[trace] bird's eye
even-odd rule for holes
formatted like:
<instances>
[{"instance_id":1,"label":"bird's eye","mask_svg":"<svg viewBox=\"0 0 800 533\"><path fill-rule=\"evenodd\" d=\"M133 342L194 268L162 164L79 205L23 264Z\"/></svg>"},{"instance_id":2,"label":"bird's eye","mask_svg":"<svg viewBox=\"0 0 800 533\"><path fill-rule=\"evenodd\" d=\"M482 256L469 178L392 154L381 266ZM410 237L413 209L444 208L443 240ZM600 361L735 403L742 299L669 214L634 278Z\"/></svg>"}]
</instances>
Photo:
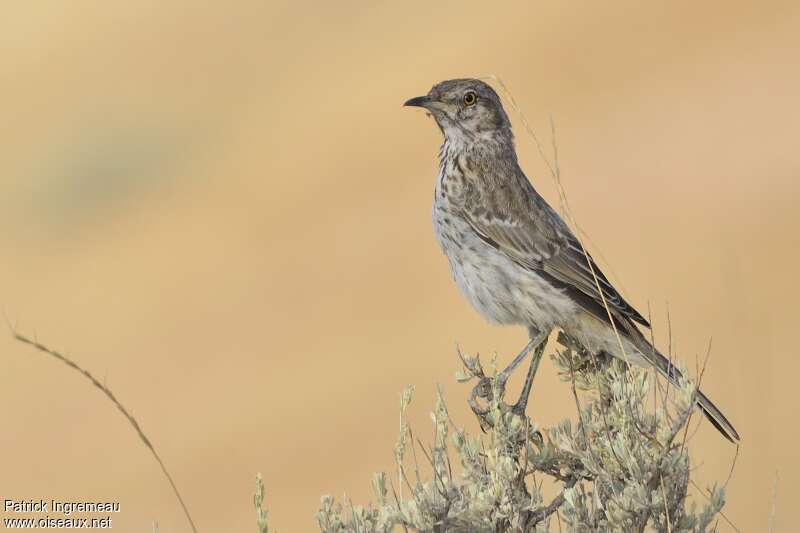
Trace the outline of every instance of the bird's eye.
<instances>
[{"instance_id":1,"label":"bird's eye","mask_svg":"<svg viewBox=\"0 0 800 533\"><path fill-rule=\"evenodd\" d=\"M471 91L469 91L464 94L463 101L466 107L467 106L471 106L475 104L477 99L475 92Z\"/></svg>"}]
</instances>

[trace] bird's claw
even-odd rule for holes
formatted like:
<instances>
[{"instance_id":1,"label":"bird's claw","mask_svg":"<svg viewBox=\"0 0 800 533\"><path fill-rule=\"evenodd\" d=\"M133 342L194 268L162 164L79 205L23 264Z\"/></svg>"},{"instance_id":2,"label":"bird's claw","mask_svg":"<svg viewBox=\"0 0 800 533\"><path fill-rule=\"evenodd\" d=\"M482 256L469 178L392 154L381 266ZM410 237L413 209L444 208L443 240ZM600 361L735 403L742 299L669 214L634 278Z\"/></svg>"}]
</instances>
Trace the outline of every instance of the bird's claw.
<instances>
[{"instance_id":1,"label":"bird's claw","mask_svg":"<svg viewBox=\"0 0 800 533\"><path fill-rule=\"evenodd\" d=\"M469 402L472 411L480 418L485 417L489 411L489 407L482 407L478 404L477 399L480 398L488 404L492 401L494 395L493 391L494 389L492 379L484 375L480 376L476 376L480 380L473 388Z\"/></svg>"},{"instance_id":2,"label":"bird's claw","mask_svg":"<svg viewBox=\"0 0 800 533\"><path fill-rule=\"evenodd\" d=\"M494 377L484 376L486 375L474 376L479 379L472 390L469 402L471 408L474 414L481 420L481 424L485 427L492 425L487 420L491 404L497 394L498 405L501 412L505 413L510 412L524 419L526 416L527 398L520 398L515 404L508 404L503 401L505 393L505 388L508 376L502 373ZM479 399L485 403L485 407L478 402Z\"/></svg>"},{"instance_id":3,"label":"bird's claw","mask_svg":"<svg viewBox=\"0 0 800 533\"><path fill-rule=\"evenodd\" d=\"M510 372L502 371L493 376L486 376L479 359L467 361L459 351L459 356L472 378L477 379L477 383L473 387L468 403L471 409L478 419L485 431L493 426L489 416L492 405L496 397L499 410L504 414L510 412L525 420L526 416L527 398L522 395L515 404L508 404L503 401Z\"/></svg>"}]
</instances>

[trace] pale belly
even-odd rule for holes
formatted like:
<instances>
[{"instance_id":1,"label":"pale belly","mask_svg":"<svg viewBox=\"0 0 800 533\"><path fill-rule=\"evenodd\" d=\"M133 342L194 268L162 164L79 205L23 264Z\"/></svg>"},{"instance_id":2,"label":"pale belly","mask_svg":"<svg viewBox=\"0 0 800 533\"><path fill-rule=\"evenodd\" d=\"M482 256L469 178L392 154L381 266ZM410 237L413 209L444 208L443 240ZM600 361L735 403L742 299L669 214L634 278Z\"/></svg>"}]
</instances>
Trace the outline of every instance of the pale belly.
<instances>
[{"instance_id":1,"label":"pale belly","mask_svg":"<svg viewBox=\"0 0 800 533\"><path fill-rule=\"evenodd\" d=\"M554 287L535 272L519 265L478 237L468 223L436 201L433 210L433 225L438 242L448 260L453 277L458 287L477 311L488 321L499 324L520 325L540 331L549 331L557 327L580 341L585 347L594 352L604 351L631 363L646 366L646 360L628 339L618 337L606 321L601 320L585 311L559 289Z\"/></svg>"},{"instance_id":2,"label":"pale belly","mask_svg":"<svg viewBox=\"0 0 800 533\"><path fill-rule=\"evenodd\" d=\"M563 327L575 313L575 305L572 300L531 270L522 267L478 237L469 225L456 214L452 214L437 201L433 211L433 222L437 239L449 262L453 278L461 291L480 314L489 321L501 324L517 324L535 327L542 330Z\"/></svg>"}]
</instances>

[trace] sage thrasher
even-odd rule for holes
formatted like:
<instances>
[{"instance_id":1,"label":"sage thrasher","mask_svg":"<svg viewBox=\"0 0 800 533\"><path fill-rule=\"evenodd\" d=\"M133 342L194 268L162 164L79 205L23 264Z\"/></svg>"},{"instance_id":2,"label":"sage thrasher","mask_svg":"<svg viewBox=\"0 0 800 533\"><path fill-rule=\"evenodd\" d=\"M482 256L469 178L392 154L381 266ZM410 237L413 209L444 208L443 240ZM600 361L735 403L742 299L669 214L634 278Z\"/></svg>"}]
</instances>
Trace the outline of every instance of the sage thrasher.
<instances>
[{"instance_id":1,"label":"sage thrasher","mask_svg":"<svg viewBox=\"0 0 800 533\"><path fill-rule=\"evenodd\" d=\"M521 395L513 410L519 414L524 413L533 379L549 335L554 328L559 328L594 353L605 353L641 366L653 366L674 383L681 374L645 337L635 324L650 328L649 322L626 301L603 274L559 215L536 191L518 164L510 122L495 91L484 82L473 79L456 79L438 83L425 95L408 100L404 105L424 108L432 115L445 137L439 153L440 167L435 190L433 221L436 236L448 261L457 285L482 316L493 323L522 325L528 328L530 341L519 355L497 377L503 385L512 371L533 351L533 356ZM740 437L733 426L705 395L698 391L697 404L714 426L732 442Z\"/></svg>"}]
</instances>

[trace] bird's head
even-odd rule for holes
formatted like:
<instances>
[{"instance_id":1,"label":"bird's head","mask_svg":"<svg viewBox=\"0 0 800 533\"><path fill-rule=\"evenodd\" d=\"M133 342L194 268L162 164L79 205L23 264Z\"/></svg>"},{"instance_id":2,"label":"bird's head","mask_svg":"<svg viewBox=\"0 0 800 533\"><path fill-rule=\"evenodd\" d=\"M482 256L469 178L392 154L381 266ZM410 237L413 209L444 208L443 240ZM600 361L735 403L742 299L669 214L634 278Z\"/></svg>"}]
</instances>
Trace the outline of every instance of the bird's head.
<instances>
[{"instance_id":1,"label":"bird's head","mask_svg":"<svg viewBox=\"0 0 800 533\"><path fill-rule=\"evenodd\" d=\"M413 98L405 102L405 106L421 107L429 111L448 140L469 143L484 140L497 140L501 138L511 140L511 125L497 94L491 86L477 79L455 79L441 82L432 87L427 95Z\"/></svg>"}]
</instances>

